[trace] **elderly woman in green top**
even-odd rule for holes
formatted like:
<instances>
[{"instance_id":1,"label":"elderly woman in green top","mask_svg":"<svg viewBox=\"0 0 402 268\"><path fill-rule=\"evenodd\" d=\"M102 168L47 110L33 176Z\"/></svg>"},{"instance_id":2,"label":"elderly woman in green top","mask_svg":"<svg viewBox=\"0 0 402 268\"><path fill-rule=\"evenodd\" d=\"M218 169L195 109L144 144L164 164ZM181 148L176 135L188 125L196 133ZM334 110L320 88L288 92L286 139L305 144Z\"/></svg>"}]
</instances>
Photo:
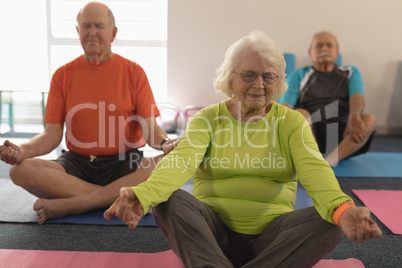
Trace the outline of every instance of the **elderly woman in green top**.
<instances>
[{"instance_id":1,"label":"elderly woman in green top","mask_svg":"<svg viewBox=\"0 0 402 268\"><path fill-rule=\"evenodd\" d=\"M191 120L178 146L162 160L147 181L135 187L121 189L121 196L105 213L106 220L118 215L131 228L135 228L144 213L153 208L155 221L163 232L170 246L187 267L311 267L330 251L339 241L343 232L353 241L361 242L372 237L380 237L382 232L371 218L369 208L354 206L352 199L342 192L332 170L319 152L308 124L302 115L275 102L287 88L285 80L285 63L282 53L272 41L260 31L255 31L232 44L226 53L225 59L218 71L214 85L217 90L226 94L228 99L198 112ZM298 180L304 186L314 202L314 207L294 210ZM178 189L193 176L193 195Z\"/></svg>"}]
</instances>

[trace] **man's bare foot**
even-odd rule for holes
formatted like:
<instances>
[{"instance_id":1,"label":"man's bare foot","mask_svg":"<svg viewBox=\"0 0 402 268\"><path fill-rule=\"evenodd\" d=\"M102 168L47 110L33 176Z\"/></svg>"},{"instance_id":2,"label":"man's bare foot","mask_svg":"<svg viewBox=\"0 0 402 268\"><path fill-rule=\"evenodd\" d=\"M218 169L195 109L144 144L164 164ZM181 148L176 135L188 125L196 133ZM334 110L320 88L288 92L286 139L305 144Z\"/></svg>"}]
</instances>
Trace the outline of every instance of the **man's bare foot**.
<instances>
[{"instance_id":1,"label":"man's bare foot","mask_svg":"<svg viewBox=\"0 0 402 268\"><path fill-rule=\"evenodd\" d=\"M81 214L92 210L99 209L110 206L109 201L104 202L104 204L97 199L94 198L89 195L81 195L77 196L68 198L48 199L41 198L36 201L33 206L34 211L36 211L37 219L39 224L43 224L47 220L55 218L64 217L64 216ZM152 208L147 212L152 215ZM113 195L113 201L115 198Z\"/></svg>"},{"instance_id":2,"label":"man's bare foot","mask_svg":"<svg viewBox=\"0 0 402 268\"><path fill-rule=\"evenodd\" d=\"M45 199L41 198L36 201L33 206L34 211L36 211L37 218L39 224L43 224L47 220L51 219L85 212L81 210L77 207L72 206L70 198L50 199Z\"/></svg>"}]
</instances>

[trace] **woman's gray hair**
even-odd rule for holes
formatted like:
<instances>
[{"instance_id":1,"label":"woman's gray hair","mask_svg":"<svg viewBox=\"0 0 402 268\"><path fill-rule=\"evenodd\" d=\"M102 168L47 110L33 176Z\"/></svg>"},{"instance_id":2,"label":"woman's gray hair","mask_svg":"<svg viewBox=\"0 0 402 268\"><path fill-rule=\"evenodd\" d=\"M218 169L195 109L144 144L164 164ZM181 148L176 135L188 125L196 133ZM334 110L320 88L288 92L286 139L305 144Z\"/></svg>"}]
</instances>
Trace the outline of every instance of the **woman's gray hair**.
<instances>
[{"instance_id":1,"label":"woman's gray hair","mask_svg":"<svg viewBox=\"0 0 402 268\"><path fill-rule=\"evenodd\" d=\"M286 82L286 75L285 73L286 63L282 52L270 38L261 31L255 30L248 35L238 40L229 47L225 54L225 58L221 66L217 70L216 78L214 80L213 84L217 92L225 94L229 97L234 96L230 87L230 83L233 79L235 70L238 66L242 55L245 50L249 48L259 53L262 58L267 60L275 69L279 77L277 81L273 98L275 100L280 98L286 90L288 86Z\"/></svg>"}]
</instances>

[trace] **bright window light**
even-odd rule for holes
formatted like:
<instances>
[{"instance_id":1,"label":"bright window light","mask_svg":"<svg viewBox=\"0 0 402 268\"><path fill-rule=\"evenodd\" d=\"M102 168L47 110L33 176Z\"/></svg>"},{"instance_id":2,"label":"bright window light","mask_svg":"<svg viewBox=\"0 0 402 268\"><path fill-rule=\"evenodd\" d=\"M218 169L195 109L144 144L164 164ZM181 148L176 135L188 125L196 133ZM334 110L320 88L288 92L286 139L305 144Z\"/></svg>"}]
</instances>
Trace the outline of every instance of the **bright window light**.
<instances>
[{"instance_id":1,"label":"bright window light","mask_svg":"<svg viewBox=\"0 0 402 268\"><path fill-rule=\"evenodd\" d=\"M0 89L4 90L27 91L48 91L51 77L57 68L75 59L83 53L76 30L76 16L80 8L90 1L74 0L43 0L39 1L25 0L18 1L0 1L0 10L4 11L0 17L0 24L4 25L2 35L8 38L0 42L0 48L3 54L0 64ZM108 5L114 14L118 31L116 39L112 46L112 51L141 65L147 74L157 102L166 101L167 95L167 0L116 0L112 1L101 1Z\"/></svg>"}]
</instances>

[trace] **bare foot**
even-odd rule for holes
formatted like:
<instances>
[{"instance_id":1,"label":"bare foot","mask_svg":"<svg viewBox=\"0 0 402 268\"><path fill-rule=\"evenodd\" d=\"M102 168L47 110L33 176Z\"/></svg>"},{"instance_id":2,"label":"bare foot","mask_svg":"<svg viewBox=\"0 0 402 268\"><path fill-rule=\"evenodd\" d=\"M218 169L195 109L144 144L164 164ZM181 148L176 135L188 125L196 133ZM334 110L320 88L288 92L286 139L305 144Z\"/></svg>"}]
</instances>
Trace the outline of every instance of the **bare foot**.
<instances>
[{"instance_id":1,"label":"bare foot","mask_svg":"<svg viewBox=\"0 0 402 268\"><path fill-rule=\"evenodd\" d=\"M65 216L85 212L76 207L72 206L71 202L69 202L69 198L49 199L45 199L41 198L36 201L33 206L34 211L36 211L37 218L39 224L43 224L47 220L51 219Z\"/></svg>"}]
</instances>

